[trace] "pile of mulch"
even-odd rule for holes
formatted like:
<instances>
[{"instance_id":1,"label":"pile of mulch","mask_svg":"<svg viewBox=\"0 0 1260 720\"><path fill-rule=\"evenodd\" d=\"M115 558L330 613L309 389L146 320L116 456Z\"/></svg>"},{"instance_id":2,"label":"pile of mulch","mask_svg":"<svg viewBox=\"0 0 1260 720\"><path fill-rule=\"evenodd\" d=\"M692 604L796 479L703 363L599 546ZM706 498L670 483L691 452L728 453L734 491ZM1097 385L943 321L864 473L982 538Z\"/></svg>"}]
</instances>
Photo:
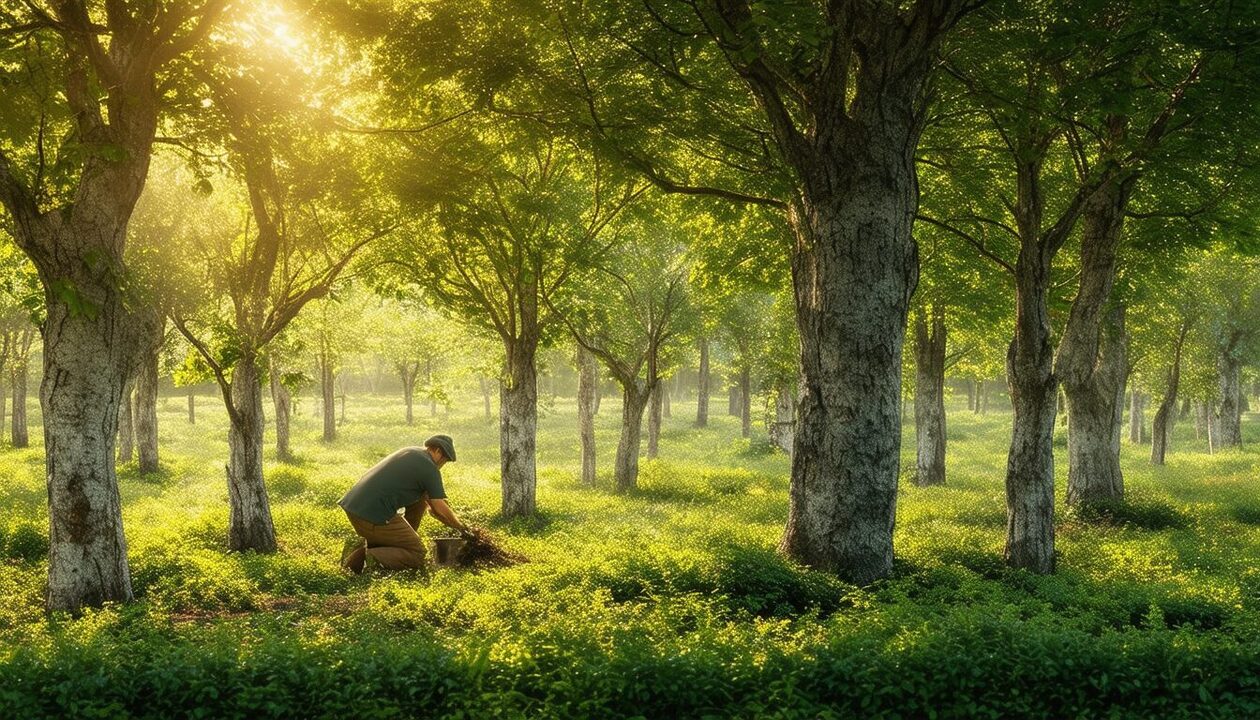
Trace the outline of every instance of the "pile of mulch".
<instances>
[{"instance_id":1,"label":"pile of mulch","mask_svg":"<svg viewBox=\"0 0 1260 720\"><path fill-rule=\"evenodd\" d=\"M479 529L473 537L469 538L455 559L455 566L466 569L480 569L506 567L529 561L525 557L508 549L487 532Z\"/></svg>"}]
</instances>

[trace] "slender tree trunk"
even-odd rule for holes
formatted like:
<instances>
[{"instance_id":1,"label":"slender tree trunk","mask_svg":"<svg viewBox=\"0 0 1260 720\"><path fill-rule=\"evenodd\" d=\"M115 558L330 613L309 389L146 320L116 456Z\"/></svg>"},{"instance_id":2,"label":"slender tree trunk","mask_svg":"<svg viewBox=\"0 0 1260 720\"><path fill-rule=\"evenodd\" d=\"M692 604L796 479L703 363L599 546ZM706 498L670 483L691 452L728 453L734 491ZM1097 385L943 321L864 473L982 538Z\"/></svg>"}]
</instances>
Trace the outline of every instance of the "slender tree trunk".
<instances>
[{"instance_id":1,"label":"slender tree trunk","mask_svg":"<svg viewBox=\"0 0 1260 720\"><path fill-rule=\"evenodd\" d=\"M1195 426L1196 440L1201 442L1208 434L1208 417L1210 414L1207 404L1201 401L1192 401L1192 412Z\"/></svg>"},{"instance_id":2,"label":"slender tree trunk","mask_svg":"<svg viewBox=\"0 0 1260 720\"><path fill-rule=\"evenodd\" d=\"M587 486L594 486L596 478L596 453L594 420L596 390L599 379L598 365L592 353L584 347L579 345L578 352L579 377L578 402L579 433L581 445L582 483Z\"/></svg>"},{"instance_id":3,"label":"slender tree trunk","mask_svg":"<svg viewBox=\"0 0 1260 720\"><path fill-rule=\"evenodd\" d=\"M979 400L980 404L980 409L979 411L981 415L986 415L988 410L991 391L989 382L986 378L979 381L979 392L980 396Z\"/></svg>"},{"instance_id":4,"label":"slender tree trunk","mask_svg":"<svg viewBox=\"0 0 1260 720\"><path fill-rule=\"evenodd\" d=\"M405 406L405 419L407 425L414 425L414 420L413 408L414 400L414 388L418 367L414 371L410 362L403 362L397 366L401 382ZM483 377L482 382L483 393L485 391L485 381Z\"/></svg>"},{"instance_id":5,"label":"slender tree trunk","mask_svg":"<svg viewBox=\"0 0 1260 720\"><path fill-rule=\"evenodd\" d=\"M28 369L26 361L22 360L14 366L12 378L12 392L11 441L14 448L25 448L29 446L29 436L26 404L28 377ZM0 415L2 415L2 401L0 401Z\"/></svg>"},{"instance_id":6,"label":"slender tree trunk","mask_svg":"<svg viewBox=\"0 0 1260 720\"><path fill-rule=\"evenodd\" d=\"M1226 351L1218 357L1219 388L1220 398L1218 417L1219 431L1220 429L1218 448L1242 448L1241 421L1241 361L1231 352Z\"/></svg>"},{"instance_id":7,"label":"slender tree trunk","mask_svg":"<svg viewBox=\"0 0 1260 720\"><path fill-rule=\"evenodd\" d=\"M132 398L132 391L134 384L134 376L127 378L124 387L124 393L118 411L118 445L117 462L122 463L130 462L134 456L135 441L134 422L134 414Z\"/></svg>"},{"instance_id":8,"label":"slender tree trunk","mask_svg":"<svg viewBox=\"0 0 1260 720\"><path fill-rule=\"evenodd\" d=\"M429 393L430 417L437 417L437 402L436 397L433 391L433 364L431 359L426 361L425 372L426 391Z\"/></svg>"},{"instance_id":9,"label":"slender tree trunk","mask_svg":"<svg viewBox=\"0 0 1260 720\"><path fill-rule=\"evenodd\" d=\"M708 425L710 385L710 375L709 342L707 338L700 338L699 343L700 354L697 385L697 414L695 423L696 427L704 427Z\"/></svg>"},{"instance_id":10,"label":"slender tree trunk","mask_svg":"<svg viewBox=\"0 0 1260 720\"><path fill-rule=\"evenodd\" d=\"M637 386L623 388L623 412L622 429L615 460L615 486L617 492L625 492L637 488L638 461L641 444L641 436L643 415L649 401L650 391L646 383Z\"/></svg>"},{"instance_id":11,"label":"slender tree trunk","mask_svg":"<svg viewBox=\"0 0 1260 720\"><path fill-rule=\"evenodd\" d=\"M1069 386L1068 377L1073 378L1069 395L1069 463L1067 501L1069 505L1079 506L1102 501L1115 501L1123 498L1124 488L1120 460L1120 443L1123 420L1124 394L1127 372L1124 308L1120 305L1111 311L1095 346L1096 360L1086 374L1076 376L1070 371L1064 370L1065 391ZM1061 357L1066 348L1061 345Z\"/></svg>"},{"instance_id":12,"label":"slender tree trunk","mask_svg":"<svg viewBox=\"0 0 1260 720\"><path fill-rule=\"evenodd\" d=\"M276 432L276 456L279 461L287 463L292 461L293 457L290 446L290 429L292 409L292 398L289 389L283 384L281 368L273 361L270 368L270 388L274 409Z\"/></svg>"},{"instance_id":13,"label":"slender tree trunk","mask_svg":"<svg viewBox=\"0 0 1260 720\"><path fill-rule=\"evenodd\" d=\"M1189 418L1191 414L1192 402L1190 398L1186 398L1182 401L1178 419L1184 420Z\"/></svg>"},{"instance_id":14,"label":"slender tree trunk","mask_svg":"<svg viewBox=\"0 0 1260 720\"><path fill-rule=\"evenodd\" d=\"M728 388L728 416L741 417L741 402L739 386L737 378L731 380L731 384Z\"/></svg>"},{"instance_id":15,"label":"slender tree trunk","mask_svg":"<svg viewBox=\"0 0 1260 720\"><path fill-rule=\"evenodd\" d=\"M1138 388L1134 387L1130 394L1129 423L1129 441L1133 444L1141 444L1144 440L1144 423L1145 397Z\"/></svg>"},{"instance_id":16,"label":"slender tree trunk","mask_svg":"<svg viewBox=\"0 0 1260 720\"><path fill-rule=\"evenodd\" d=\"M519 517L533 515L536 509L537 378L535 359L538 340L536 335L528 334L505 345L507 366L500 394L500 449L502 500L501 512L504 517Z\"/></svg>"},{"instance_id":17,"label":"slender tree trunk","mask_svg":"<svg viewBox=\"0 0 1260 720\"><path fill-rule=\"evenodd\" d=\"M751 438L751 380L750 376L751 372L749 367L746 365L741 368L739 378L740 410L740 414L742 425L742 437L747 438Z\"/></svg>"},{"instance_id":18,"label":"slender tree trunk","mask_svg":"<svg viewBox=\"0 0 1260 720\"><path fill-rule=\"evenodd\" d=\"M491 384L488 378L483 376L479 378L483 401L484 416L486 421L490 422L492 418Z\"/></svg>"},{"instance_id":19,"label":"slender tree trunk","mask_svg":"<svg viewBox=\"0 0 1260 720\"><path fill-rule=\"evenodd\" d=\"M145 352L141 359L135 383L135 430L138 460L138 468L141 473L150 473L157 472L159 468L157 404L158 384L158 353L156 348L150 352Z\"/></svg>"},{"instance_id":20,"label":"slender tree trunk","mask_svg":"<svg viewBox=\"0 0 1260 720\"><path fill-rule=\"evenodd\" d=\"M233 410L230 414L228 438L230 457L227 473L230 503L228 545L234 551L274 552L277 548L273 523L263 476L263 450L265 426L263 415L261 380L254 355L244 354L235 364L232 377L231 394Z\"/></svg>"},{"instance_id":21,"label":"slender tree trunk","mask_svg":"<svg viewBox=\"0 0 1260 720\"><path fill-rule=\"evenodd\" d=\"M973 379L969 378L965 380L965 385L967 397L967 410L974 413L977 409L977 398L976 381Z\"/></svg>"},{"instance_id":22,"label":"slender tree trunk","mask_svg":"<svg viewBox=\"0 0 1260 720\"><path fill-rule=\"evenodd\" d=\"M791 454L793 450L793 443L795 420L795 393L788 382L783 382L776 389L775 417L769 433L772 442L786 453Z\"/></svg>"},{"instance_id":23,"label":"slender tree trunk","mask_svg":"<svg viewBox=\"0 0 1260 720\"><path fill-rule=\"evenodd\" d=\"M195 395L193 389L189 388L187 392L187 398L188 420L189 424L195 425L196 421L196 408Z\"/></svg>"},{"instance_id":24,"label":"slender tree trunk","mask_svg":"<svg viewBox=\"0 0 1260 720\"><path fill-rule=\"evenodd\" d=\"M334 377L331 358L326 354L322 354L320 358L320 387L322 399L323 417L323 440L330 443L336 439L336 411L334 391Z\"/></svg>"},{"instance_id":25,"label":"slender tree trunk","mask_svg":"<svg viewBox=\"0 0 1260 720\"><path fill-rule=\"evenodd\" d=\"M674 392L664 387L665 383L661 383L662 387L661 392L661 413L663 418L669 418L672 416L671 403L671 396ZM679 373L675 375L675 380L678 376Z\"/></svg>"},{"instance_id":26,"label":"slender tree trunk","mask_svg":"<svg viewBox=\"0 0 1260 720\"><path fill-rule=\"evenodd\" d=\"M1156 412L1153 425L1151 463L1160 467L1165 464L1166 455L1171 443L1172 430L1176 419L1176 407L1179 384L1182 353L1185 339L1189 329L1188 323L1183 322L1177 339L1175 343L1173 360L1168 370L1165 394Z\"/></svg>"},{"instance_id":27,"label":"slender tree trunk","mask_svg":"<svg viewBox=\"0 0 1260 720\"><path fill-rule=\"evenodd\" d=\"M665 392L662 383L658 382L650 395L648 411L648 438L647 459L654 459L658 456L659 442L662 414L662 396Z\"/></svg>"},{"instance_id":28,"label":"slender tree trunk","mask_svg":"<svg viewBox=\"0 0 1260 720\"><path fill-rule=\"evenodd\" d=\"M6 403L5 392L3 384L0 384L0 437L2 437L5 424L6 414ZM0 369L3 369L3 363L0 363Z\"/></svg>"},{"instance_id":29,"label":"slender tree trunk","mask_svg":"<svg viewBox=\"0 0 1260 720\"><path fill-rule=\"evenodd\" d=\"M946 420L944 407L944 378L946 346L946 332L943 309L938 305L933 307L930 331L924 312L920 311L915 320L916 383L914 400L917 448L916 485L945 485Z\"/></svg>"}]
</instances>

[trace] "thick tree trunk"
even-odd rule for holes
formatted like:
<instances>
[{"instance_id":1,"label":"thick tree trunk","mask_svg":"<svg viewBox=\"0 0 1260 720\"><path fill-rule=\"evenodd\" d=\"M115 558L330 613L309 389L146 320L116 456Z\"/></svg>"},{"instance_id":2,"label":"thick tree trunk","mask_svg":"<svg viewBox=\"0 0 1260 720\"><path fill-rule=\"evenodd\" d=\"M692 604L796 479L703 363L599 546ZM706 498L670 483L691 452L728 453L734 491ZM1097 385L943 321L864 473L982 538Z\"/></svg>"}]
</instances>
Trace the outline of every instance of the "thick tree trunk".
<instances>
[{"instance_id":1,"label":"thick tree trunk","mask_svg":"<svg viewBox=\"0 0 1260 720\"><path fill-rule=\"evenodd\" d=\"M195 425L196 419L196 408L195 395L192 389L190 387L187 393L188 422Z\"/></svg>"},{"instance_id":2,"label":"thick tree trunk","mask_svg":"<svg viewBox=\"0 0 1260 720\"><path fill-rule=\"evenodd\" d=\"M22 361L16 365L13 371L12 387L11 441L14 448L25 448L29 446L29 434L27 416L27 395L28 371L26 362Z\"/></svg>"},{"instance_id":3,"label":"thick tree trunk","mask_svg":"<svg viewBox=\"0 0 1260 720\"><path fill-rule=\"evenodd\" d=\"M793 450L793 439L795 431L795 398L796 394L790 383L785 382L779 385L776 391L775 416L774 421L769 430L769 434L772 442L786 453L791 454Z\"/></svg>"},{"instance_id":4,"label":"thick tree trunk","mask_svg":"<svg viewBox=\"0 0 1260 720\"><path fill-rule=\"evenodd\" d=\"M1067 504L1077 506L1122 499L1124 490L1120 459L1120 444L1123 419L1124 392L1127 373L1125 324L1123 307L1116 307L1111 313L1096 346L1096 361L1086 377L1075 377L1070 387L1066 378L1074 375L1066 370L1064 384L1069 400L1069 462Z\"/></svg>"},{"instance_id":5,"label":"thick tree trunk","mask_svg":"<svg viewBox=\"0 0 1260 720\"><path fill-rule=\"evenodd\" d=\"M292 399L290 391L283 383L279 366L273 362L270 369L270 389L273 402L276 432L276 457L281 462L291 462L293 458L290 446L290 431L292 408Z\"/></svg>"},{"instance_id":6,"label":"thick tree trunk","mask_svg":"<svg viewBox=\"0 0 1260 720\"><path fill-rule=\"evenodd\" d=\"M709 411L710 379L709 356L709 343L707 338L700 338L699 343L700 354L697 385L697 412L695 424L698 428L707 426Z\"/></svg>"},{"instance_id":7,"label":"thick tree trunk","mask_svg":"<svg viewBox=\"0 0 1260 720\"><path fill-rule=\"evenodd\" d=\"M1225 352L1218 357L1219 388L1220 400L1218 412L1219 441L1214 447L1225 448L1238 448L1242 447L1241 422L1241 372L1242 362L1231 352Z\"/></svg>"},{"instance_id":8,"label":"thick tree trunk","mask_svg":"<svg viewBox=\"0 0 1260 720\"><path fill-rule=\"evenodd\" d=\"M1182 323L1174 348L1174 357L1168 371L1165 394L1156 412L1153 425L1151 463L1160 467L1165 464L1166 455L1171 443L1172 430L1176 419L1176 407L1179 384L1182 353L1185 338L1189 328L1188 323Z\"/></svg>"},{"instance_id":9,"label":"thick tree trunk","mask_svg":"<svg viewBox=\"0 0 1260 720\"><path fill-rule=\"evenodd\" d=\"M615 460L615 487L617 492L625 492L637 488L637 479L643 414L649 401L650 391L645 383L644 385L623 388L623 416L621 433Z\"/></svg>"},{"instance_id":10,"label":"thick tree trunk","mask_svg":"<svg viewBox=\"0 0 1260 720\"><path fill-rule=\"evenodd\" d=\"M749 367L746 365L741 368L739 378L740 410L742 437L747 438L751 438L751 372Z\"/></svg>"},{"instance_id":11,"label":"thick tree trunk","mask_svg":"<svg viewBox=\"0 0 1260 720\"><path fill-rule=\"evenodd\" d=\"M274 552L277 548L273 523L263 476L263 450L265 426L263 415L261 380L254 356L246 355L239 358L233 369L231 395L234 412L230 413L228 439L230 459L227 471L230 504L228 542L229 549L235 551Z\"/></svg>"},{"instance_id":12,"label":"thick tree trunk","mask_svg":"<svg viewBox=\"0 0 1260 720\"><path fill-rule=\"evenodd\" d=\"M596 454L594 421L595 415L595 399L599 376L598 366L595 357L585 347L579 346L578 351L579 378L578 397L578 413L581 450L581 473L582 483L587 486L594 486L596 478Z\"/></svg>"},{"instance_id":13,"label":"thick tree trunk","mask_svg":"<svg viewBox=\"0 0 1260 720\"><path fill-rule=\"evenodd\" d=\"M1133 444L1141 444L1144 439L1144 417L1145 399L1142 393L1135 387L1130 394L1129 421L1129 442Z\"/></svg>"},{"instance_id":14,"label":"thick tree trunk","mask_svg":"<svg viewBox=\"0 0 1260 720\"><path fill-rule=\"evenodd\" d=\"M136 326L126 315L113 271L103 267L109 279L74 277L75 298L69 304L61 292L46 291L47 318L44 325L44 370L41 392L49 500L50 540L47 609L72 611L110 601L131 601L132 594L113 453L124 386L132 370L137 349ZM90 302L95 311L86 313L81 309L84 302ZM71 238L58 238L70 246ZM51 283L40 271L47 288ZM104 258L98 267L111 264Z\"/></svg>"},{"instance_id":15,"label":"thick tree trunk","mask_svg":"<svg viewBox=\"0 0 1260 720\"><path fill-rule=\"evenodd\" d=\"M150 352L145 352L140 362L135 383L135 430L139 472L144 473L158 472L159 466L157 403L158 385L158 353L156 349Z\"/></svg>"},{"instance_id":16,"label":"thick tree trunk","mask_svg":"<svg viewBox=\"0 0 1260 720\"><path fill-rule=\"evenodd\" d=\"M878 120L863 115L874 108L856 109L863 130L837 149L840 163L820 162L803 184L805 189L788 214L797 241L792 262L801 355L802 387L792 459L789 514L781 549L808 566L834 572L860 585L888 576L892 570L895 509L900 462L902 352L909 300L917 282L918 258L910 230L916 213L918 191L913 158L917 140L915 99L900 95L884 98ZM900 78L898 89L918 91L919 76L912 71Z\"/></svg>"},{"instance_id":17,"label":"thick tree trunk","mask_svg":"<svg viewBox=\"0 0 1260 720\"><path fill-rule=\"evenodd\" d=\"M320 387L322 400L323 438L324 442L333 442L336 438L336 411L334 391L334 374L331 359L325 355L320 358Z\"/></svg>"},{"instance_id":18,"label":"thick tree trunk","mask_svg":"<svg viewBox=\"0 0 1260 720\"><path fill-rule=\"evenodd\" d=\"M118 443L117 462L122 463L130 462L134 456L135 441L133 399L134 376L129 376L124 385L124 393L118 408L117 432Z\"/></svg>"},{"instance_id":19,"label":"thick tree trunk","mask_svg":"<svg viewBox=\"0 0 1260 720\"><path fill-rule=\"evenodd\" d=\"M507 366L500 394L500 452L502 497L501 512L504 517L520 517L533 515L536 509L537 376L535 358L538 340L536 336L528 335L505 345Z\"/></svg>"},{"instance_id":20,"label":"thick tree trunk","mask_svg":"<svg viewBox=\"0 0 1260 720\"><path fill-rule=\"evenodd\" d=\"M650 395L648 409L648 438L647 459L654 459L658 456L660 431L662 416L662 395L665 389L659 381Z\"/></svg>"},{"instance_id":21,"label":"thick tree trunk","mask_svg":"<svg viewBox=\"0 0 1260 720\"><path fill-rule=\"evenodd\" d=\"M921 486L945 484L946 421L944 406L944 378L946 347L946 332L943 309L936 305L933 309L930 331L924 312L919 311L915 321L915 339L916 378L914 399L917 454L915 483Z\"/></svg>"}]
</instances>

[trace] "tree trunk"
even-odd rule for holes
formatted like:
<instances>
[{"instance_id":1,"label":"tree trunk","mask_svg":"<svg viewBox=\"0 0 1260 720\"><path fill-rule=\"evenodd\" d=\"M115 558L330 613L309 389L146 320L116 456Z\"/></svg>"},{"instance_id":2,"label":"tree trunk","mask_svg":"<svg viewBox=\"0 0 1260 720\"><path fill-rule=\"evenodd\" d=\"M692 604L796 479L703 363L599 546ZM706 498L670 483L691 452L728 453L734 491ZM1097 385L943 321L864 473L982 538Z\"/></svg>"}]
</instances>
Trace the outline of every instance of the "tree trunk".
<instances>
[{"instance_id":1,"label":"tree trunk","mask_svg":"<svg viewBox=\"0 0 1260 720\"><path fill-rule=\"evenodd\" d=\"M599 372L595 357L585 347L579 346L578 351L579 378L578 397L578 413L582 468L581 473L582 483L587 486L594 486L596 478L596 453L594 419L596 390L599 380Z\"/></svg>"},{"instance_id":2,"label":"tree trunk","mask_svg":"<svg viewBox=\"0 0 1260 720\"><path fill-rule=\"evenodd\" d=\"M774 421L769 430L769 434L772 442L786 453L791 454L793 450L793 443L795 420L795 393L787 381L779 385L776 391L775 416Z\"/></svg>"},{"instance_id":3,"label":"tree trunk","mask_svg":"<svg viewBox=\"0 0 1260 720\"><path fill-rule=\"evenodd\" d=\"M1129 441L1133 444L1142 444L1145 440L1145 414L1146 397L1136 386L1130 394L1129 423Z\"/></svg>"},{"instance_id":4,"label":"tree trunk","mask_svg":"<svg viewBox=\"0 0 1260 720\"><path fill-rule=\"evenodd\" d=\"M430 413L431 417L437 417L437 401L435 393L433 391L433 364L431 359L426 361L425 374L426 391L429 395Z\"/></svg>"},{"instance_id":5,"label":"tree trunk","mask_svg":"<svg viewBox=\"0 0 1260 720\"><path fill-rule=\"evenodd\" d=\"M898 71L897 92L884 96L877 117L864 117L873 107L857 108L856 124L864 128L837 147L839 156L813 167L788 215L796 240L792 263L803 384L794 440L787 526L780 546L789 556L813 568L835 572L849 581L864 585L891 574L895 509L900 462L902 353L909 300L917 282L918 256L910 231L917 209L918 191L913 160L919 130L912 121L916 99L899 93L909 88L917 98L920 75Z\"/></svg>"},{"instance_id":6,"label":"tree trunk","mask_svg":"<svg viewBox=\"0 0 1260 720\"><path fill-rule=\"evenodd\" d=\"M664 383L662 383L661 396L661 413L663 418L670 418L672 415L671 405L672 401L671 397L673 393L668 389L664 387ZM675 374L675 378L679 377Z\"/></svg>"},{"instance_id":7,"label":"tree trunk","mask_svg":"<svg viewBox=\"0 0 1260 720\"><path fill-rule=\"evenodd\" d=\"M1191 416L1192 402L1190 398L1185 398L1182 402L1178 419L1184 420Z\"/></svg>"},{"instance_id":8,"label":"tree trunk","mask_svg":"<svg viewBox=\"0 0 1260 720\"><path fill-rule=\"evenodd\" d=\"M647 459L654 459L658 456L659 442L662 414L662 396L665 392L662 383L658 382L650 394L648 412L648 438Z\"/></svg>"},{"instance_id":9,"label":"tree trunk","mask_svg":"<svg viewBox=\"0 0 1260 720\"><path fill-rule=\"evenodd\" d=\"M227 473L230 506L228 544L230 551L274 552L277 548L274 528L264 481L262 460L265 426L263 415L261 380L254 356L246 354L239 359L233 369L231 388L232 411L230 415L228 438L230 457Z\"/></svg>"},{"instance_id":10,"label":"tree trunk","mask_svg":"<svg viewBox=\"0 0 1260 720\"><path fill-rule=\"evenodd\" d=\"M134 413L132 399L132 391L134 384L134 376L129 376L125 383L123 395L119 406L117 426L118 444L117 462L126 463L133 459L135 446Z\"/></svg>"},{"instance_id":11,"label":"tree trunk","mask_svg":"<svg viewBox=\"0 0 1260 720\"><path fill-rule=\"evenodd\" d=\"M915 339L916 379L914 400L917 454L915 483L921 486L945 484L946 422L944 406L944 378L946 347L946 332L943 309L938 305L933 307L930 331L924 312L920 311L915 319Z\"/></svg>"},{"instance_id":12,"label":"tree trunk","mask_svg":"<svg viewBox=\"0 0 1260 720\"><path fill-rule=\"evenodd\" d=\"M1067 504L1077 506L1104 501L1115 501L1123 498L1124 488L1120 460L1120 444L1123 419L1124 394L1127 372L1124 306L1117 306L1110 313L1095 346L1096 360L1086 374L1079 376L1068 370L1064 370L1064 389L1068 396L1069 428L1068 442L1069 460ZM1067 347L1061 345L1061 354Z\"/></svg>"},{"instance_id":13,"label":"tree trunk","mask_svg":"<svg viewBox=\"0 0 1260 720\"><path fill-rule=\"evenodd\" d=\"M44 326L44 369L41 393L49 502L50 538L47 609L74 611L108 601L131 601L132 594L113 453L123 392L134 363L137 343L136 328L124 309L113 270L122 264L104 258L96 266L108 275L108 279L73 277L74 296L70 302L59 291L45 291L47 317ZM57 238L68 246L81 247L69 238ZM83 302L92 303L93 313L82 312ZM47 275L41 270L46 287L50 286Z\"/></svg>"},{"instance_id":14,"label":"tree trunk","mask_svg":"<svg viewBox=\"0 0 1260 720\"><path fill-rule=\"evenodd\" d=\"M192 388L188 388L187 397L188 420L189 424L195 425L196 419L196 410L195 395Z\"/></svg>"},{"instance_id":15,"label":"tree trunk","mask_svg":"<svg viewBox=\"0 0 1260 720\"><path fill-rule=\"evenodd\" d=\"M746 365L741 369L739 377L740 411L742 433L742 437L746 438L751 438L751 397L752 399L751 387L750 368Z\"/></svg>"},{"instance_id":16,"label":"tree trunk","mask_svg":"<svg viewBox=\"0 0 1260 720\"><path fill-rule=\"evenodd\" d=\"M737 378L731 380L731 384L728 388L728 416L741 417L741 404L739 384Z\"/></svg>"},{"instance_id":17,"label":"tree trunk","mask_svg":"<svg viewBox=\"0 0 1260 720\"><path fill-rule=\"evenodd\" d=\"M1225 448L1242 448L1241 421L1241 361L1231 352L1227 351L1218 356L1219 388L1220 400L1218 412L1219 441L1214 447Z\"/></svg>"},{"instance_id":18,"label":"tree trunk","mask_svg":"<svg viewBox=\"0 0 1260 720\"><path fill-rule=\"evenodd\" d=\"M507 367L500 394L500 451L502 498L501 512L504 517L520 517L533 515L536 509L537 380L535 357L538 339L533 335L526 336L506 344Z\"/></svg>"},{"instance_id":19,"label":"tree trunk","mask_svg":"<svg viewBox=\"0 0 1260 720\"><path fill-rule=\"evenodd\" d=\"M489 423L492 419L492 415L491 384L488 378L483 376L479 378L483 399L484 418Z\"/></svg>"},{"instance_id":20,"label":"tree trunk","mask_svg":"<svg viewBox=\"0 0 1260 720\"><path fill-rule=\"evenodd\" d=\"M1160 467L1165 464L1166 454L1171 444L1172 431L1176 418L1176 407L1182 354L1185 338L1189 329L1188 323L1182 323L1174 348L1174 357L1168 371L1165 394L1156 412L1153 425L1151 463Z\"/></svg>"},{"instance_id":21,"label":"tree trunk","mask_svg":"<svg viewBox=\"0 0 1260 720\"><path fill-rule=\"evenodd\" d=\"M336 411L334 391L334 377L331 359L325 354L320 357L320 385L323 413L323 440L330 443L336 439Z\"/></svg>"},{"instance_id":22,"label":"tree trunk","mask_svg":"<svg viewBox=\"0 0 1260 720\"><path fill-rule=\"evenodd\" d=\"M701 338L699 342L700 356L697 383L697 413L695 423L696 427L706 427L708 422L710 386L709 343L707 338Z\"/></svg>"},{"instance_id":23,"label":"tree trunk","mask_svg":"<svg viewBox=\"0 0 1260 720\"><path fill-rule=\"evenodd\" d=\"M405 406L405 419L407 425L414 425L414 420L413 408L414 402L414 388L418 367L414 370L409 362L404 362L397 365L401 382ZM482 382L483 393L485 391L485 381L483 377Z\"/></svg>"},{"instance_id":24,"label":"tree trunk","mask_svg":"<svg viewBox=\"0 0 1260 720\"><path fill-rule=\"evenodd\" d=\"M641 446L641 435L643 414L649 401L650 391L645 384L634 387L623 387L623 415L622 428L615 460L615 487L617 492L625 492L637 488L638 459Z\"/></svg>"},{"instance_id":25,"label":"tree trunk","mask_svg":"<svg viewBox=\"0 0 1260 720\"><path fill-rule=\"evenodd\" d=\"M29 436L26 404L28 377L28 370L25 359L14 366L12 377L12 403L11 426L11 441L14 448L25 448L29 446ZM2 407L0 407L0 416L3 412Z\"/></svg>"},{"instance_id":26,"label":"tree trunk","mask_svg":"<svg viewBox=\"0 0 1260 720\"><path fill-rule=\"evenodd\" d=\"M3 384L0 384L0 437L2 437L5 424L6 412L6 403L5 392Z\"/></svg>"},{"instance_id":27,"label":"tree trunk","mask_svg":"<svg viewBox=\"0 0 1260 720\"><path fill-rule=\"evenodd\" d=\"M158 384L158 370L159 356L156 348L149 352L145 352L141 358L135 383L135 418L134 427L136 438L139 472L144 473L158 472L159 466L157 404Z\"/></svg>"},{"instance_id":28,"label":"tree trunk","mask_svg":"<svg viewBox=\"0 0 1260 720\"><path fill-rule=\"evenodd\" d=\"M979 414L986 415L989 406L990 392L989 382L986 378L979 381Z\"/></svg>"},{"instance_id":29,"label":"tree trunk","mask_svg":"<svg viewBox=\"0 0 1260 720\"><path fill-rule=\"evenodd\" d=\"M978 405L978 395L976 387L976 380L968 378L965 383L967 398L967 411L976 413Z\"/></svg>"},{"instance_id":30,"label":"tree trunk","mask_svg":"<svg viewBox=\"0 0 1260 720\"><path fill-rule=\"evenodd\" d=\"M276 363L272 362L270 370L270 388L274 409L276 432L276 456L279 461L287 463L292 461L293 457L290 446L290 429L292 409L292 399L290 391L282 382L281 369Z\"/></svg>"}]
</instances>

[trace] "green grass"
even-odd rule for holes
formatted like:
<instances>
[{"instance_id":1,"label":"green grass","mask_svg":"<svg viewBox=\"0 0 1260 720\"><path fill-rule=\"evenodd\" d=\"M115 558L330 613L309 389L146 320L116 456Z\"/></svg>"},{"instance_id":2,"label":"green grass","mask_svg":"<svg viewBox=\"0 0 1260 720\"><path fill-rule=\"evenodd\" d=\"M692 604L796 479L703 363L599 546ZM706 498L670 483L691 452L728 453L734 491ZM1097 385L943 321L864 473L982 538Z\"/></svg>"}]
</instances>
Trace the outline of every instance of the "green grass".
<instances>
[{"instance_id":1,"label":"green grass","mask_svg":"<svg viewBox=\"0 0 1260 720\"><path fill-rule=\"evenodd\" d=\"M1235 716L1260 714L1260 503L1256 491L1260 423L1248 417L1246 450L1209 456L1182 422L1166 468L1148 466L1149 446L1123 446L1128 501L1084 515L1062 509L1066 459L1059 462L1059 574L1043 578L1005 568L1001 561L1005 519L1002 481L1010 414L974 415L952 405L947 487L919 488L904 482L898 500L895 577L863 589L796 566L774 552L787 512L788 459L762 442L741 440L737 420L717 414L703 431L690 427L695 404L677 403L663 433L660 459L643 463L638 491L614 496L609 475L620 415L616 399L607 397L598 419L601 478L595 489L580 485L573 401L558 398L540 417L538 519L505 523L498 518L497 423L487 423L471 399L466 413L404 425L400 403L391 397L352 398L337 442L323 444L313 401L305 399L294 420L295 463L277 463L269 450L266 472L281 550L273 557L226 553L225 416L212 396L199 397L198 425L188 425L182 397L160 401L162 471L146 477L125 465L120 472L129 555L138 603L73 618L45 617L40 607L48 538L41 451L0 449L0 557L0 716L306 717L671 716L894 717ZM336 565L350 528L334 502L363 470L387 453L440 430L454 435L461 460L443 469L451 504L467 519L492 528L531 563L489 572L348 577ZM902 467L912 466L913 427L906 426Z\"/></svg>"}]
</instances>

